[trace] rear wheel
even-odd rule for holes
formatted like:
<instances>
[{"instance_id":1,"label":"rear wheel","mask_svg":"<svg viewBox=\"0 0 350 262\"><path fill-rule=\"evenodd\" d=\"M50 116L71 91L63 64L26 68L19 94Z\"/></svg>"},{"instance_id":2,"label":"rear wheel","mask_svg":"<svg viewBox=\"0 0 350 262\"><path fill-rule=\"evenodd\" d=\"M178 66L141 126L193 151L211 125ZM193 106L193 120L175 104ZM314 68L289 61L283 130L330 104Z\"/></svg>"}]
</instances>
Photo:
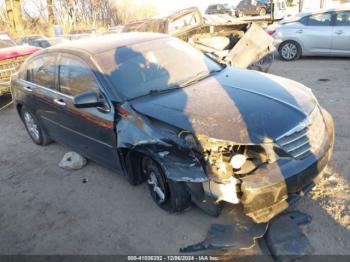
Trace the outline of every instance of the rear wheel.
<instances>
[{"instance_id":1,"label":"rear wheel","mask_svg":"<svg viewBox=\"0 0 350 262\"><path fill-rule=\"evenodd\" d=\"M289 40L280 44L279 49L278 47L279 54L283 60L290 61L296 60L300 58L302 52L301 47L298 43L294 41Z\"/></svg>"},{"instance_id":2,"label":"rear wheel","mask_svg":"<svg viewBox=\"0 0 350 262\"><path fill-rule=\"evenodd\" d=\"M152 198L157 205L163 209L169 212L180 212L184 210L190 206L190 195L186 188L185 184L181 182L176 182L166 179L164 173L158 163L156 163L151 157L144 156L141 162L141 169L143 173L147 179L147 182Z\"/></svg>"},{"instance_id":3,"label":"rear wheel","mask_svg":"<svg viewBox=\"0 0 350 262\"><path fill-rule=\"evenodd\" d=\"M22 107L21 110L21 117L27 131L33 142L39 145L46 145L48 144L52 141L45 132L36 118L33 113L30 112L26 107Z\"/></svg>"}]
</instances>

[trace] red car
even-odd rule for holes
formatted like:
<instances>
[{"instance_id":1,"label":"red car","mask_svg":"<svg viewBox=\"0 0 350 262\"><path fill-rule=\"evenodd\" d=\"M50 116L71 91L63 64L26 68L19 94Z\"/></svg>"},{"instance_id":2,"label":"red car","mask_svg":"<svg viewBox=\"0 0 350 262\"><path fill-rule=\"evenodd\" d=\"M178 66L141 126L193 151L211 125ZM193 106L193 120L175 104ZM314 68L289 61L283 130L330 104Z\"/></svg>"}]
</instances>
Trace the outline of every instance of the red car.
<instances>
[{"instance_id":1,"label":"red car","mask_svg":"<svg viewBox=\"0 0 350 262\"><path fill-rule=\"evenodd\" d=\"M0 33L0 95L2 95L10 92L9 86L11 76L28 56L42 48L26 45L18 45L11 39L7 33Z\"/></svg>"}]
</instances>

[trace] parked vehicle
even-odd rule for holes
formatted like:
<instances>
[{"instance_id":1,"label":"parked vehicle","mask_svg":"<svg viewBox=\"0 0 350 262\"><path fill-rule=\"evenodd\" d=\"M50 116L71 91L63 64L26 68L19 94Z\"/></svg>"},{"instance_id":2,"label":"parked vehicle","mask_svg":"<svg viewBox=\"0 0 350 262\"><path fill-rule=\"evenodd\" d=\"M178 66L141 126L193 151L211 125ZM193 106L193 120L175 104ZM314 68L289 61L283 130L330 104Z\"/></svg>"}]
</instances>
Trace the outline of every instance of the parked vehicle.
<instances>
[{"instance_id":1,"label":"parked vehicle","mask_svg":"<svg viewBox=\"0 0 350 262\"><path fill-rule=\"evenodd\" d=\"M15 72L24 60L31 54L39 50L40 48L23 45L17 45L15 41L11 39L7 33L0 33L0 96L4 94L10 93L10 79L11 75Z\"/></svg>"},{"instance_id":2,"label":"parked vehicle","mask_svg":"<svg viewBox=\"0 0 350 262\"><path fill-rule=\"evenodd\" d=\"M205 14L211 15L214 14L227 14L231 16L235 16L235 11L232 6L231 6L228 4L212 4L214 5L209 5L205 12Z\"/></svg>"},{"instance_id":3,"label":"parked vehicle","mask_svg":"<svg viewBox=\"0 0 350 262\"><path fill-rule=\"evenodd\" d=\"M12 77L11 87L15 105L29 135L37 145L46 145L53 140L67 144L81 154L113 169L122 171L133 186L147 181L153 201L163 209L173 212L185 210L192 200L202 209L213 215L218 215L221 203L242 204L246 215L258 223L266 222L288 207L288 199L313 186L313 180L325 167L332 153L333 137L333 124L331 115L321 107L309 88L291 80L250 70L239 69L219 64L185 42L163 34L145 33L108 34L91 39L84 39L51 47L36 53L26 60L18 73Z\"/></svg>"},{"instance_id":4,"label":"parked vehicle","mask_svg":"<svg viewBox=\"0 0 350 262\"><path fill-rule=\"evenodd\" d=\"M268 32L276 39L277 47L281 58L288 61L295 60L303 56L350 56L350 8L344 9L332 9L316 11L311 13L302 13L294 17L283 20L277 25L273 25L268 28Z\"/></svg>"},{"instance_id":5,"label":"parked vehicle","mask_svg":"<svg viewBox=\"0 0 350 262\"><path fill-rule=\"evenodd\" d=\"M29 36L25 36L20 38L18 42L18 44L22 45L25 44L32 45L30 46L35 46L43 48L47 48L47 47L51 46L51 43L50 43L48 38L44 36L38 35L31 35Z\"/></svg>"},{"instance_id":6,"label":"parked vehicle","mask_svg":"<svg viewBox=\"0 0 350 262\"><path fill-rule=\"evenodd\" d=\"M174 36L191 44L202 52L207 54L217 61L232 66L243 68L248 68L264 72L268 72L269 69L274 60L273 53L275 49L272 38L259 26L250 22L237 21L235 22L211 23L203 17L198 9L194 7L177 11L165 17L141 20L126 24L123 28L123 32L152 32L165 33Z\"/></svg>"},{"instance_id":7,"label":"parked vehicle","mask_svg":"<svg viewBox=\"0 0 350 262\"><path fill-rule=\"evenodd\" d=\"M249 16L256 15L264 16L267 14L271 13L271 7L270 0L243 0L239 2L239 3L236 7L235 11L237 17L241 17L249 15Z\"/></svg>"}]
</instances>

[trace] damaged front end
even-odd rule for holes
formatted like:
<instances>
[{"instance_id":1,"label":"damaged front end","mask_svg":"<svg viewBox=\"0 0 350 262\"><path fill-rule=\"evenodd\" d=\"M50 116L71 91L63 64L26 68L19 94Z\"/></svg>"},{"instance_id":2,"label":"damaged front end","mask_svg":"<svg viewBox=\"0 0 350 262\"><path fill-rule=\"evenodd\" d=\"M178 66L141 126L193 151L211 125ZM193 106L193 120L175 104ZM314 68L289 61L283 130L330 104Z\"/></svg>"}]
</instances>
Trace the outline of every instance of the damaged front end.
<instances>
[{"instance_id":1,"label":"damaged front end","mask_svg":"<svg viewBox=\"0 0 350 262\"><path fill-rule=\"evenodd\" d=\"M146 19L133 22L126 24L123 28L123 32L152 32L165 33L178 38L190 44L213 59L220 63L240 68L246 68L264 72L268 71L273 62L275 47L273 43L273 38L267 34L263 28L257 24L250 22L242 21L218 23L212 23L205 20L198 8L192 7L174 12L168 16L161 18Z\"/></svg>"},{"instance_id":2,"label":"damaged front end","mask_svg":"<svg viewBox=\"0 0 350 262\"><path fill-rule=\"evenodd\" d=\"M266 222L287 208L287 189L284 177L276 172L270 172L268 165L277 160L271 143L267 143L263 146L250 144L244 145L210 138L203 135L194 136L190 132L179 130L160 121L139 114L130 107L123 111L130 112L122 118L117 127L118 137L118 147L136 151L152 157L162 168L167 178L172 181L186 183L191 194L192 201L209 214L215 216L219 214L221 202L227 202L233 204L243 204L245 214L250 217L257 223Z\"/></svg>"},{"instance_id":3,"label":"damaged front end","mask_svg":"<svg viewBox=\"0 0 350 262\"><path fill-rule=\"evenodd\" d=\"M262 146L258 145L243 145L225 141L214 139L199 135L195 141L193 137L190 143L195 154L199 160L209 180L202 184L204 194L212 199L214 204L218 204L222 201L234 204L242 203L244 208L245 214L250 217L257 223L267 222L288 207L287 200L288 196L286 182L282 174L278 172L273 172L268 168L269 164L276 161L276 155L273 150L273 143L267 143Z\"/></svg>"},{"instance_id":4,"label":"damaged front end","mask_svg":"<svg viewBox=\"0 0 350 262\"><path fill-rule=\"evenodd\" d=\"M267 73L274 59L273 52L274 54L275 48L273 42L273 38L268 35L259 25L252 23L254 24L237 24L215 25L209 25L203 26L199 32L192 32L190 38L187 34L187 41L195 47L205 53L209 55L218 62L239 68L247 68L265 72Z\"/></svg>"},{"instance_id":5,"label":"damaged front end","mask_svg":"<svg viewBox=\"0 0 350 262\"><path fill-rule=\"evenodd\" d=\"M221 203L242 204L245 214L256 223L266 223L287 208L290 194L302 192L325 167L332 152L333 136L333 122L328 113L324 112L325 126L329 132L320 138L322 142L318 143L318 151L304 156L302 161L289 156L271 140L267 139L260 145L249 143L245 144L211 138L204 135L194 135L190 132L183 130L150 117L140 114L130 106L126 110L132 112L122 118L117 127L118 137L118 147L135 150L151 157L160 165L169 181L185 183L191 195L192 201L199 207L211 215L216 216L220 214Z\"/></svg>"}]
</instances>

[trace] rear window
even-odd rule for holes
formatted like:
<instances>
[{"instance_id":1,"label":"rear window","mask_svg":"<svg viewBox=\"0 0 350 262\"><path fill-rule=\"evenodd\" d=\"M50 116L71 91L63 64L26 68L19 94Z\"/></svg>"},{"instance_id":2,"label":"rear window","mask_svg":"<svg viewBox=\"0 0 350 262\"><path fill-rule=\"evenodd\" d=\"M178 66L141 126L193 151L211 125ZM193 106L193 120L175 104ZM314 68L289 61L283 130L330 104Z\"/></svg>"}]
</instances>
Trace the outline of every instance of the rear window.
<instances>
[{"instance_id":1,"label":"rear window","mask_svg":"<svg viewBox=\"0 0 350 262\"><path fill-rule=\"evenodd\" d=\"M174 33L186 29L184 28L188 28L196 26L200 24L201 23L199 15L197 12L193 12L180 17L175 19L169 22L169 24L168 29L169 33Z\"/></svg>"}]
</instances>

